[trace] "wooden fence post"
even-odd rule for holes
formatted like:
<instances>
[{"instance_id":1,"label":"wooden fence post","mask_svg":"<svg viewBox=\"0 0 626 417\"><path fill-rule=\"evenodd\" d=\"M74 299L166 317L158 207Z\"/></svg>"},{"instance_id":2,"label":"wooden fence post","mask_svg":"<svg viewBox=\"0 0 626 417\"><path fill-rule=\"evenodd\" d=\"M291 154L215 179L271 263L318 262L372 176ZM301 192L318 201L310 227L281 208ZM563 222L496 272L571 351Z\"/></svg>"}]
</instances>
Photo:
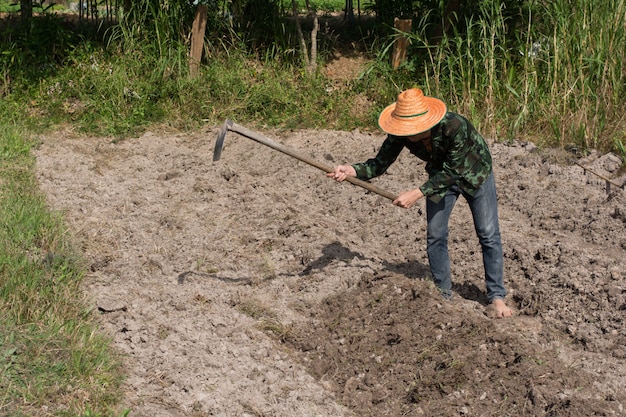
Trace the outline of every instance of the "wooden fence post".
<instances>
[{"instance_id":1,"label":"wooden fence post","mask_svg":"<svg viewBox=\"0 0 626 417\"><path fill-rule=\"evenodd\" d=\"M204 45L204 39L206 27L208 11L207 6L200 4L198 7L194 21L192 26L191 43L189 58L189 69L190 75L193 79L197 76L202 56Z\"/></svg>"},{"instance_id":2,"label":"wooden fence post","mask_svg":"<svg viewBox=\"0 0 626 417\"><path fill-rule=\"evenodd\" d=\"M394 70L398 68L400 64L406 60L407 51L408 39L405 35L398 35L394 43L392 55L392 67ZM412 19L404 19L394 18L394 27L399 31L406 33L410 33L412 28Z\"/></svg>"}]
</instances>

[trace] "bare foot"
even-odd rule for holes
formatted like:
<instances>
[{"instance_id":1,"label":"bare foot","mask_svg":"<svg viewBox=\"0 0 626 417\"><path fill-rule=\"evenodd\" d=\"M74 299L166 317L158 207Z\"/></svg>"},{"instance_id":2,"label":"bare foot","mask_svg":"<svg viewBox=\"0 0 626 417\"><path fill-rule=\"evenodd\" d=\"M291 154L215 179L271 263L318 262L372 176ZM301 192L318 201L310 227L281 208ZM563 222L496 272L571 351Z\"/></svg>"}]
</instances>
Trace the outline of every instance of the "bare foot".
<instances>
[{"instance_id":1,"label":"bare foot","mask_svg":"<svg viewBox=\"0 0 626 417\"><path fill-rule=\"evenodd\" d=\"M511 317L513 314L513 310L507 306L504 300L499 298L493 300L491 304L491 310L489 315L493 318L500 318Z\"/></svg>"}]
</instances>

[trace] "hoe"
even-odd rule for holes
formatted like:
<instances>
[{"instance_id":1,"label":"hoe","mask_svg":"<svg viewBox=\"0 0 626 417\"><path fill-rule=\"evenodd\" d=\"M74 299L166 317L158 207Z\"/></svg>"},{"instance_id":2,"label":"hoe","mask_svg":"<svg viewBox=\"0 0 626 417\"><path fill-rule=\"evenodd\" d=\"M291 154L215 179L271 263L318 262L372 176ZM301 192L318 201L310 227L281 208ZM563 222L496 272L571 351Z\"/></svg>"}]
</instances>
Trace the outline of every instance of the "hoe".
<instances>
[{"instance_id":1,"label":"hoe","mask_svg":"<svg viewBox=\"0 0 626 417\"><path fill-rule=\"evenodd\" d=\"M221 156L224 140L228 131L233 131L245 137L265 145L317 168L327 173L333 172L333 168L325 165L313 160L267 138L260 134L238 125L229 119L227 119L219 131L214 150L213 161L218 161ZM397 196L385 190L383 190L365 181L352 177L347 177L346 181L375 193L391 200L395 200Z\"/></svg>"}]
</instances>

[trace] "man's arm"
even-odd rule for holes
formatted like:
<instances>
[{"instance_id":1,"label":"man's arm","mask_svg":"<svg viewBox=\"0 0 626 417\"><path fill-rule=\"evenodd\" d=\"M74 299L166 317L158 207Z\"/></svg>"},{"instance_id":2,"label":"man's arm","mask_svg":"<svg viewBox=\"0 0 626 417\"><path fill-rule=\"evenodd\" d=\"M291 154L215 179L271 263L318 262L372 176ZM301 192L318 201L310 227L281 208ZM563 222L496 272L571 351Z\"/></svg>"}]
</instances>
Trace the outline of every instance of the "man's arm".
<instances>
[{"instance_id":1,"label":"man's arm","mask_svg":"<svg viewBox=\"0 0 626 417\"><path fill-rule=\"evenodd\" d=\"M382 175L393 164L404 147L404 145L400 139L391 135L389 135L383 143L375 158L368 159L367 161L360 163L354 164L351 166L355 169L356 175L359 179L367 180Z\"/></svg>"}]
</instances>

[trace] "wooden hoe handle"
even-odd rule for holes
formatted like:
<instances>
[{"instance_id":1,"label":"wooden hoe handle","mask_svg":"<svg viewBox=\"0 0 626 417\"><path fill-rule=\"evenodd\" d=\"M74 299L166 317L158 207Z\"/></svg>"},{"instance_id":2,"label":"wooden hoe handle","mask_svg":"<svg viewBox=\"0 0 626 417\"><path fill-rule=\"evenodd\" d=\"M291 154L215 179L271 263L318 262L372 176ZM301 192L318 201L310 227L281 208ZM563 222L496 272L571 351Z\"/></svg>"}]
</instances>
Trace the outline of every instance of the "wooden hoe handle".
<instances>
[{"instance_id":1,"label":"wooden hoe handle","mask_svg":"<svg viewBox=\"0 0 626 417\"><path fill-rule=\"evenodd\" d=\"M214 152L214 162L220 158L224 137L228 130L236 132L243 136L265 145L317 168L327 173L335 172L333 168L307 157L271 140L260 134L237 124L227 119L219 133ZM375 193L379 195L387 198L393 201L397 198L397 195L375 186L368 182L349 176L346 181Z\"/></svg>"}]
</instances>

